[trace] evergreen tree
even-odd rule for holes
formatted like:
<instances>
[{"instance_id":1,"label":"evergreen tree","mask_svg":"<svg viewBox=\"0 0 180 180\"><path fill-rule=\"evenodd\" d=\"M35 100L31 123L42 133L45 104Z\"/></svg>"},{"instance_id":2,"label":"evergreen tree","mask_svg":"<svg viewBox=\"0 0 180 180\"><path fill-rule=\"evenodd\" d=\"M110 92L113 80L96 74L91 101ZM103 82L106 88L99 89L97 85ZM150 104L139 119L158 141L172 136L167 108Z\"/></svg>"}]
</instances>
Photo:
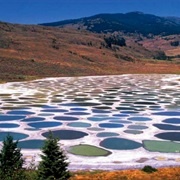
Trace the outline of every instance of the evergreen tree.
<instances>
[{"instance_id":1,"label":"evergreen tree","mask_svg":"<svg viewBox=\"0 0 180 180\"><path fill-rule=\"evenodd\" d=\"M3 146L0 153L0 179L17 180L24 179L24 171L22 167L23 163L22 155L19 148L17 148L18 141L14 142L13 143L13 138L12 136L8 134L6 138L5 138L3 142Z\"/></svg>"},{"instance_id":2,"label":"evergreen tree","mask_svg":"<svg viewBox=\"0 0 180 180\"><path fill-rule=\"evenodd\" d=\"M61 180L67 180L70 176L70 174L67 168L69 163L67 162L67 158L64 153L62 149L58 146L58 139L54 138L51 132L50 134L44 145L42 149L43 154L41 156L42 160L39 165L38 170L38 179L41 180L48 180L52 179Z\"/></svg>"}]
</instances>

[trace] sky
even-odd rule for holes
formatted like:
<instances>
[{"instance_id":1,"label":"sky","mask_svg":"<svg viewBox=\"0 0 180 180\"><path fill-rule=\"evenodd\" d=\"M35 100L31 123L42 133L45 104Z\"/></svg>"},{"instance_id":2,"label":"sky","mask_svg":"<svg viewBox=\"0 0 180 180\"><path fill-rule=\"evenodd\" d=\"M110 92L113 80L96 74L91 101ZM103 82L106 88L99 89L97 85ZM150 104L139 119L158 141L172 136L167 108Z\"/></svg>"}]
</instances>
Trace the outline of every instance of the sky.
<instances>
[{"instance_id":1,"label":"sky","mask_svg":"<svg viewBox=\"0 0 180 180\"><path fill-rule=\"evenodd\" d=\"M0 21L22 24L34 24L50 22L54 22L62 20L73 19L91 16L96 14L105 13L125 13L135 11L140 11L145 13L152 14L160 16L175 16L180 17L180 0L0 0Z\"/></svg>"}]
</instances>

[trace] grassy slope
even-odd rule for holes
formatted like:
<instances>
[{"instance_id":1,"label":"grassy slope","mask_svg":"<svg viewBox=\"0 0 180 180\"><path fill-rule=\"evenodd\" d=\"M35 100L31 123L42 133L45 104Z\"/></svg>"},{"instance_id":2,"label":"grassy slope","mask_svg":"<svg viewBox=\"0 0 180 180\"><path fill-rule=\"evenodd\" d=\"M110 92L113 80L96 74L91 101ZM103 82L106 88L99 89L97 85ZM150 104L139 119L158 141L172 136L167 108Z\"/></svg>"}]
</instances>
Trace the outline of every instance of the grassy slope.
<instances>
[{"instance_id":1,"label":"grassy slope","mask_svg":"<svg viewBox=\"0 0 180 180\"><path fill-rule=\"evenodd\" d=\"M95 34L85 31L78 31L70 29L63 29L46 27L36 26L16 25L5 23L0 23L0 81L17 81L35 78L43 77L66 76L98 75L130 73L180 73L180 68L179 63L150 60L153 55L153 53L142 46L141 44L135 43L133 37L125 37L127 41L127 47L118 47L118 49L114 50L109 49L102 46L104 34ZM130 61L126 60L130 58Z\"/></svg>"}]
</instances>

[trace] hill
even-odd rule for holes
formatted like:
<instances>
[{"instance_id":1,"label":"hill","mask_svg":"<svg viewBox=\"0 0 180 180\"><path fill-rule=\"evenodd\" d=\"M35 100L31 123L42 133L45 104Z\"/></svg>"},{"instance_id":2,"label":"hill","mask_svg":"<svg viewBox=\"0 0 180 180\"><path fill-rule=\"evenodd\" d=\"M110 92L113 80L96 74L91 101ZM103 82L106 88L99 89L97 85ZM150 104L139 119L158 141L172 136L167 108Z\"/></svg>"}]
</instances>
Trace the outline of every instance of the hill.
<instances>
[{"instance_id":1,"label":"hill","mask_svg":"<svg viewBox=\"0 0 180 180\"><path fill-rule=\"evenodd\" d=\"M148 36L149 34L158 35L165 35L180 34L180 18L176 17L161 17L149 14L145 14L140 12L132 12L124 14L120 13L114 14L100 14L89 17L71 20L60 21L58 22L40 24L45 26L64 27L73 27L77 29L85 29L94 32L99 33L103 32L103 33L119 31L126 33L138 33L143 35L144 36Z\"/></svg>"},{"instance_id":2,"label":"hill","mask_svg":"<svg viewBox=\"0 0 180 180\"><path fill-rule=\"evenodd\" d=\"M123 74L121 73L180 73L180 68L179 64L178 51L179 46L172 46L171 42L179 41L179 35L167 36L163 39L158 36L150 39L136 34L128 35L121 32L109 34L100 34L94 33L84 30L77 30L70 28L62 28L33 25L22 25L0 22L0 81L18 81L44 77L71 76L94 75ZM166 56L166 51L171 51L172 59ZM155 40L157 45L157 47L153 46ZM162 46L162 41L164 42L164 46Z\"/></svg>"}]
</instances>

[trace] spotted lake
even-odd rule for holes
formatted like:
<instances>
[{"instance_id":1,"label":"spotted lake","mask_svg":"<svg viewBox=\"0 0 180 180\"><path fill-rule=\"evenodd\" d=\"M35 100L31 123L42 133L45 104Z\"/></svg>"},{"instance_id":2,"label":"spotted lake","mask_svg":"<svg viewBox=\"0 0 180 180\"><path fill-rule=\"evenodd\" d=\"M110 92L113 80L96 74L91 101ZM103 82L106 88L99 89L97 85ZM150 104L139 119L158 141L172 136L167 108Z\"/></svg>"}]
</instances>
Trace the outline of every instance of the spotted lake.
<instances>
[{"instance_id":1,"label":"spotted lake","mask_svg":"<svg viewBox=\"0 0 180 180\"><path fill-rule=\"evenodd\" d=\"M15 140L19 140L19 148L20 146L27 164L33 160L37 163L40 159L39 154L41 153L40 149L44 142L44 140L48 135L50 129L55 136L59 138L59 142L67 154L70 164L70 169L120 169L130 167L141 167L148 164L156 166L180 165L180 75L130 75L108 76L82 77L52 78L43 79L25 82L17 82L2 84L0 86L0 146L2 146L2 142L9 131Z\"/></svg>"}]
</instances>

